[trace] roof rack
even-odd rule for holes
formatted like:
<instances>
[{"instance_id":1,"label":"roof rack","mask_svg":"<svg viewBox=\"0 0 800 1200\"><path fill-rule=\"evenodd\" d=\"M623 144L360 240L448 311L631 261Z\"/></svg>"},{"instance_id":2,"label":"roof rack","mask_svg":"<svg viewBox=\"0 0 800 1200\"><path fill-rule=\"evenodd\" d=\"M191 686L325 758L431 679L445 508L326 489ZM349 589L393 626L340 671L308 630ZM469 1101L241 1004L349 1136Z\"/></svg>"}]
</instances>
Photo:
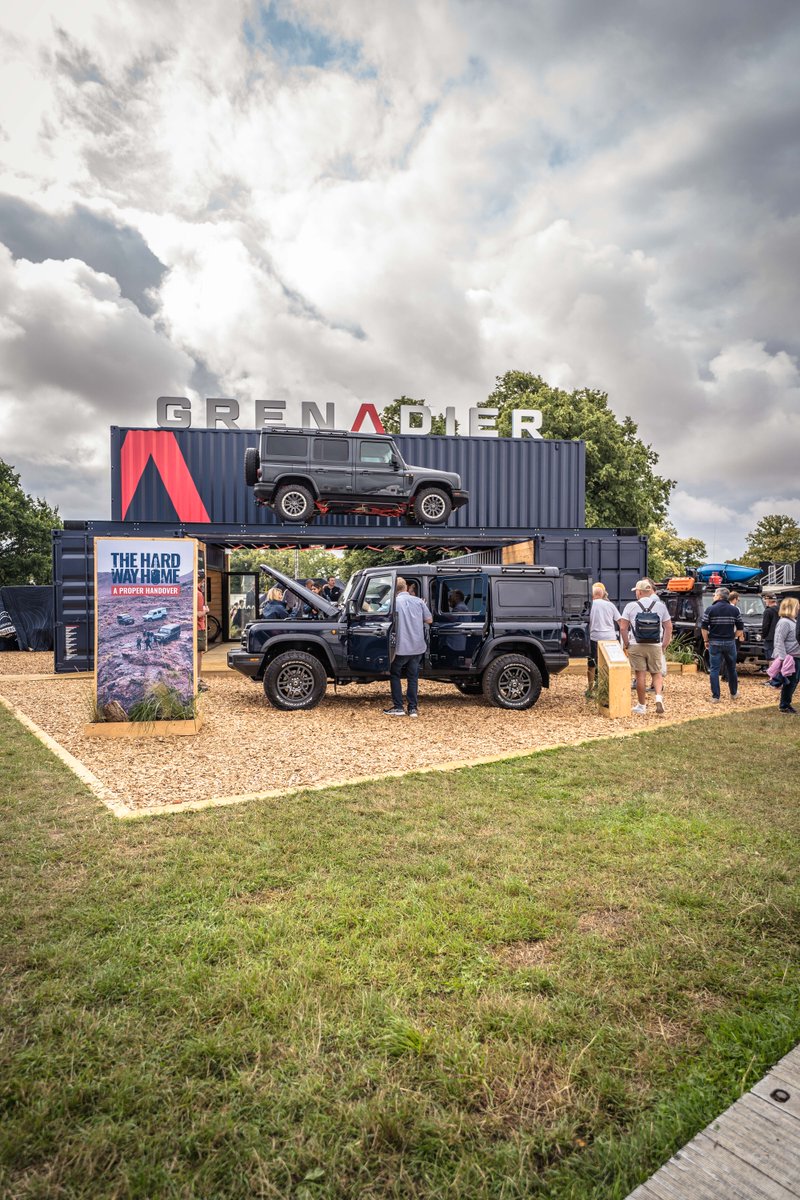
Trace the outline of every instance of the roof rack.
<instances>
[{"instance_id":1,"label":"roof rack","mask_svg":"<svg viewBox=\"0 0 800 1200\"><path fill-rule=\"evenodd\" d=\"M335 437L365 436L371 438L390 438L394 435L385 433L381 434L370 431L361 432L354 434L350 431L344 430L321 429L314 427L292 427L281 425L263 426L259 432L273 434L287 434L308 436Z\"/></svg>"}]
</instances>

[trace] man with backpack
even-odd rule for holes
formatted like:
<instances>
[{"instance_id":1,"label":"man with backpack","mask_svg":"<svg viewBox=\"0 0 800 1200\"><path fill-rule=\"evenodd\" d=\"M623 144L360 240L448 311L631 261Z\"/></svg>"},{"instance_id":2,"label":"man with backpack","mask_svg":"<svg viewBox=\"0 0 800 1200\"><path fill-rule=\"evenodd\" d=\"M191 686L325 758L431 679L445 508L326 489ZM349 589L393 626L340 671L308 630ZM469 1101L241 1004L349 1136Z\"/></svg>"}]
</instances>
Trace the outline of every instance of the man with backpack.
<instances>
[{"instance_id":1,"label":"man with backpack","mask_svg":"<svg viewBox=\"0 0 800 1200\"><path fill-rule=\"evenodd\" d=\"M667 608L655 595L650 580L644 579L637 582L634 589L637 598L625 607L619 625L623 645L627 652L631 666L634 671L638 703L632 708L635 715L646 715L646 679L648 670L652 676L655 693L655 710L658 715L664 714L663 687L663 654L672 637L672 622Z\"/></svg>"}]
</instances>

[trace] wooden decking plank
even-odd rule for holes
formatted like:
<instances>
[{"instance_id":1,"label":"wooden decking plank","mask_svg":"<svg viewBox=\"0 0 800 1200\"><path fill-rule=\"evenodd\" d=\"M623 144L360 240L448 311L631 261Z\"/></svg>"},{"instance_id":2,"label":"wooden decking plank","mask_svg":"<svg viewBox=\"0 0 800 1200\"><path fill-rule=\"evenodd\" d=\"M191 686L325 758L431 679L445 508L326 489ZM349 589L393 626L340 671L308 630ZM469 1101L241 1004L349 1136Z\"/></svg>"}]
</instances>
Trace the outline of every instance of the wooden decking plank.
<instances>
[{"instance_id":1,"label":"wooden decking plank","mask_svg":"<svg viewBox=\"0 0 800 1200\"><path fill-rule=\"evenodd\" d=\"M678 1152L657 1172L630 1194L627 1200L800 1200L800 1049L799 1045L776 1064L766 1076ZM776 1100L772 1094L776 1089L788 1093L786 1101Z\"/></svg>"},{"instance_id":2,"label":"wooden decking plank","mask_svg":"<svg viewBox=\"0 0 800 1200\"><path fill-rule=\"evenodd\" d=\"M737 1108L726 1113L724 1122L718 1122L706 1131L707 1136L724 1147L737 1157L749 1162L763 1172L767 1177L788 1180L795 1178L800 1185L800 1142L792 1149L769 1120L761 1120L743 1108Z\"/></svg>"},{"instance_id":3,"label":"wooden decking plank","mask_svg":"<svg viewBox=\"0 0 800 1200\"><path fill-rule=\"evenodd\" d=\"M773 1072L772 1072L751 1089L751 1094L759 1098L772 1108L800 1121L800 1087L794 1088L789 1081ZM771 1095L776 1091L790 1094L788 1100L783 1101L777 1100Z\"/></svg>"},{"instance_id":4,"label":"wooden decking plank","mask_svg":"<svg viewBox=\"0 0 800 1200\"><path fill-rule=\"evenodd\" d=\"M798 1194L783 1182L766 1175L749 1161L731 1152L703 1132L696 1137L687 1149L703 1149L706 1169L711 1170L725 1187L718 1195L733 1196L733 1188L737 1188L736 1195L741 1194L750 1200L793 1200Z\"/></svg>"}]
</instances>

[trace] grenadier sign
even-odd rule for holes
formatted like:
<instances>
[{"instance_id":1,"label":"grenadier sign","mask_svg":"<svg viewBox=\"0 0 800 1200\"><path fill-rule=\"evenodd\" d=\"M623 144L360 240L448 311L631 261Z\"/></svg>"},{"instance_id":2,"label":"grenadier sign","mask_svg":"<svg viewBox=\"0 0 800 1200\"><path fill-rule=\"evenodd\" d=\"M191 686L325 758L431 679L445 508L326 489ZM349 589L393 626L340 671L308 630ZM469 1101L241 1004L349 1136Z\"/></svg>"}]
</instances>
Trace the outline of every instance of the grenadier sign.
<instances>
[{"instance_id":1,"label":"grenadier sign","mask_svg":"<svg viewBox=\"0 0 800 1200\"><path fill-rule=\"evenodd\" d=\"M299 428L348 429L352 432L385 432L376 405L370 402L361 403L352 419L337 415L337 404L333 401L324 403L324 410L315 402L303 401L288 407L284 400L269 401L255 400L253 404L251 429L285 424ZM192 428L192 407L189 398L162 396L157 399L157 423L160 428L175 430ZM240 428L241 407L236 399L206 398L205 403L205 424L208 429L225 428L235 430ZM400 435L424 436L430 434L434 414L426 404L400 405ZM468 411L468 427L464 434L473 437L499 437L496 422L498 408L472 407ZM542 411L521 408L512 411L511 437L541 438ZM444 411L446 436L457 435L455 407L447 406Z\"/></svg>"}]
</instances>

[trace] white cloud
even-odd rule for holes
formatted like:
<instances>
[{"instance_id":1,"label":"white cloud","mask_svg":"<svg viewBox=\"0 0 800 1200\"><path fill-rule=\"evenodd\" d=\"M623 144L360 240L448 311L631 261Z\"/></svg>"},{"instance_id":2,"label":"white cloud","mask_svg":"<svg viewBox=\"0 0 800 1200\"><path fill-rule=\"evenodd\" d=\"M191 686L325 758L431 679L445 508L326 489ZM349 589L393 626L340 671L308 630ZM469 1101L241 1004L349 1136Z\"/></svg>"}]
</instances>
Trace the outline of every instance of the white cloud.
<instances>
[{"instance_id":1,"label":"white cloud","mask_svg":"<svg viewBox=\"0 0 800 1200\"><path fill-rule=\"evenodd\" d=\"M0 188L62 216L79 202L106 220L138 231L167 270L153 297L155 323L125 305L109 279L78 263L18 264L5 305L3 426L10 453L59 497L78 487L83 464L39 476L16 396L33 396L47 418L68 395L73 442L101 461L108 423L152 419L155 395L186 390L193 360L204 363L230 395L382 403L403 391L464 409L490 391L495 375L511 367L531 370L560 385L604 387L618 415L631 414L680 486L672 509L684 533L725 525L728 553L766 494L781 512L796 501L800 451L798 165L800 19L790 2L680 1L666 8L578 0L566 5L427 0L392 6L365 0L213 0L209 4L52 0L8 12L0 50L5 79L19 101L5 123Z\"/></svg>"}]
</instances>

